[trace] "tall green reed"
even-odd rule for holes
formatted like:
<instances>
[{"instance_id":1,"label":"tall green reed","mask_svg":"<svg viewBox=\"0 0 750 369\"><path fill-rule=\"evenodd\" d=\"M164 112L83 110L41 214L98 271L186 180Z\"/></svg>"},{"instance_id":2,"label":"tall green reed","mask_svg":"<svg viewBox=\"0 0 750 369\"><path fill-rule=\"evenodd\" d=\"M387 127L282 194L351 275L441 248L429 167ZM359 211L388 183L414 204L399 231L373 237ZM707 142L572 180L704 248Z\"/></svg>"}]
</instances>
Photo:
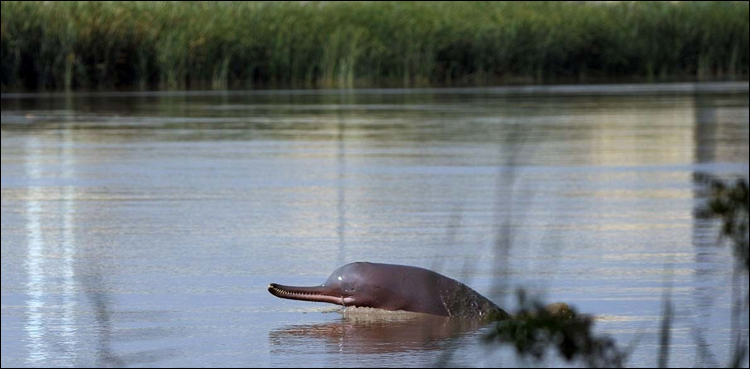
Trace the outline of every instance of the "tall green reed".
<instances>
[{"instance_id":1,"label":"tall green reed","mask_svg":"<svg viewBox=\"0 0 750 369\"><path fill-rule=\"evenodd\" d=\"M521 82L586 81L590 79L629 78L660 80L679 78L748 78L748 2L625 2L603 3L567 2L280 2L32 2L2 1L1 48L2 86L7 89L207 88L266 87L320 87L474 85Z\"/></svg>"}]
</instances>

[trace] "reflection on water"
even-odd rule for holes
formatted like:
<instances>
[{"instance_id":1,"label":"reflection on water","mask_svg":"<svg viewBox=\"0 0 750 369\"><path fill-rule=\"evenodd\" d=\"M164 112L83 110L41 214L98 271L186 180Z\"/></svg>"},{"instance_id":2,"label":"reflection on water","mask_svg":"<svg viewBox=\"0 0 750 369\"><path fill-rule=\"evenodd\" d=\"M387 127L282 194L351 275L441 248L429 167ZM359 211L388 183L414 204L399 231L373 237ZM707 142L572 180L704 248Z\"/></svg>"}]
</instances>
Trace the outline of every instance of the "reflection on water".
<instances>
[{"instance_id":1,"label":"reflection on water","mask_svg":"<svg viewBox=\"0 0 750 369\"><path fill-rule=\"evenodd\" d=\"M346 197L346 189L345 185L346 177L346 163L345 154L346 150L345 141L345 128L346 126L344 118L340 114L338 121L338 134L337 138L338 144L337 148L338 180L337 190L338 194L337 199L337 208L338 222L337 229L339 249L337 259L338 265L344 265L346 258L345 252L346 248L345 242L346 212L346 207L345 203Z\"/></svg>"},{"instance_id":2,"label":"reflection on water","mask_svg":"<svg viewBox=\"0 0 750 369\"><path fill-rule=\"evenodd\" d=\"M311 324L294 325L272 330L269 335L272 352L283 355L285 351L299 349L298 345L317 346L319 340L324 350L332 354L382 354L426 350L437 350L441 348L440 342L461 333L473 331L484 326L480 322L474 321L416 314L384 312L345 312L342 318L331 322Z\"/></svg>"},{"instance_id":3,"label":"reflection on water","mask_svg":"<svg viewBox=\"0 0 750 369\"><path fill-rule=\"evenodd\" d=\"M27 271L29 280L27 284L29 300L26 305L28 309L28 320L25 329L28 334L30 346L29 364L33 365L45 359L48 355L45 346L45 326L41 310L45 307L44 299L46 298L44 289L45 275L43 268L44 254L40 220L41 214L41 203L35 199L41 197L41 192L35 187L30 187L30 200L27 205L28 221L27 225L29 238L28 242ZM33 152L33 148L29 156L31 160L27 170L31 179L40 178L39 168L30 163L39 163ZM35 140L29 140L29 146L35 146Z\"/></svg>"},{"instance_id":4,"label":"reflection on water","mask_svg":"<svg viewBox=\"0 0 750 369\"><path fill-rule=\"evenodd\" d=\"M74 236L75 218L75 188L71 186L64 186L59 193L49 193L39 182L46 176L41 165L45 154L43 145L38 139L32 138L27 141L26 152L26 174L29 182L26 212L27 221L28 249L26 264L28 280L27 284L26 323L24 329L28 336L28 353L27 366L50 366L49 359L53 357L69 365L76 362L75 354L78 338L76 331L77 286L74 265L76 254L76 245ZM62 134L60 149L56 156L60 163L61 179L68 180L75 177L75 161L72 149L70 132L66 131Z\"/></svg>"},{"instance_id":5,"label":"reflection on water","mask_svg":"<svg viewBox=\"0 0 750 369\"><path fill-rule=\"evenodd\" d=\"M718 359L711 352L710 346L706 339L707 334L710 329L710 320L717 297L717 290L711 288L705 284L706 277L718 274L721 263L716 261L717 255L710 250L715 247L717 234L712 221L693 217L693 244L696 249L694 254L696 267L694 281L696 287L693 292L693 298L696 310L696 320L693 327L696 350L696 366L707 365L713 367L717 367L721 365ZM696 106L703 107L694 111L695 139L694 154L696 163L713 163L717 154L717 142L716 131L718 127L717 120L717 110L705 101L707 96L698 93L695 98ZM697 182L694 188L694 200L696 210L704 201L708 195Z\"/></svg>"},{"instance_id":6,"label":"reflection on water","mask_svg":"<svg viewBox=\"0 0 750 369\"><path fill-rule=\"evenodd\" d=\"M477 335L484 324L477 321L457 319L409 313L374 312L369 309L347 309L341 318L328 322L305 324L295 324L274 329L269 332L270 353L273 357L271 364L276 367L284 367L304 365L297 360L313 354L324 356L323 366L354 366L379 362L378 366L385 367L420 366L434 366L447 361L467 336ZM472 358L470 363L479 363L483 361L479 358ZM376 358L390 358L387 360L380 360Z\"/></svg>"},{"instance_id":7,"label":"reflection on water","mask_svg":"<svg viewBox=\"0 0 750 369\"><path fill-rule=\"evenodd\" d=\"M646 332L631 365L655 365L664 274L670 272L676 309L674 365L721 364L731 345L731 251L714 247L716 226L691 216L703 195L693 183L694 172L748 175L748 84L597 86L430 90L279 91L38 95L2 95L2 366L259 366L432 365L447 352L454 352L452 365L491 366L501 363L477 343L482 330L435 323L331 317L313 304L278 300L266 293L267 282L283 279L298 285L313 285L342 264L361 260L415 265L434 269L465 282L496 301L519 285L547 296L547 301L564 301L591 315L619 317L599 320L597 328L624 343ZM499 227L504 225L511 245L500 273L492 258Z\"/></svg>"},{"instance_id":8,"label":"reflection on water","mask_svg":"<svg viewBox=\"0 0 750 369\"><path fill-rule=\"evenodd\" d=\"M25 209L27 244L25 267L27 274L24 330L26 334L25 345L28 352L24 365L32 367L72 367L76 366L121 367L131 363L148 363L168 356L164 351L155 356L156 352L150 352L151 358L145 355L146 351L138 352L127 361L119 357L114 351L112 345L114 330L112 323L113 300L107 274L112 273L95 258L90 258L78 253L76 235L78 189L74 184L76 177L76 156L74 150L74 133L68 129L62 129L55 136L56 146L34 136L27 140L24 147L26 188ZM83 318L79 303L82 296L88 300L92 314ZM95 347L90 351L82 346L88 334L93 334ZM93 318L93 331L82 333L80 328ZM92 357L86 356L92 352L96 354Z\"/></svg>"}]
</instances>

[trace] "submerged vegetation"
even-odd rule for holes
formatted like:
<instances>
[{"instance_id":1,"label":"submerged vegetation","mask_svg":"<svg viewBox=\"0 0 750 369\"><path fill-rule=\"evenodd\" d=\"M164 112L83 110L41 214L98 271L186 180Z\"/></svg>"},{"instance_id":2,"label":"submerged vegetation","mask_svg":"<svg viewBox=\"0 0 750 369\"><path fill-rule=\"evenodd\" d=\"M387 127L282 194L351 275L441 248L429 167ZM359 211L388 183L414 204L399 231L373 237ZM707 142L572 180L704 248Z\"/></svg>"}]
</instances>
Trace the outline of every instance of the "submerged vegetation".
<instances>
[{"instance_id":1,"label":"submerged vegetation","mask_svg":"<svg viewBox=\"0 0 750 369\"><path fill-rule=\"evenodd\" d=\"M600 78L634 78L648 80L683 78L746 78L749 69L748 2L553 2L187 2L28 2L2 1L2 85L4 89L217 88L250 87L314 87L476 85L523 82L583 81Z\"/></svg>"}]
</instances>

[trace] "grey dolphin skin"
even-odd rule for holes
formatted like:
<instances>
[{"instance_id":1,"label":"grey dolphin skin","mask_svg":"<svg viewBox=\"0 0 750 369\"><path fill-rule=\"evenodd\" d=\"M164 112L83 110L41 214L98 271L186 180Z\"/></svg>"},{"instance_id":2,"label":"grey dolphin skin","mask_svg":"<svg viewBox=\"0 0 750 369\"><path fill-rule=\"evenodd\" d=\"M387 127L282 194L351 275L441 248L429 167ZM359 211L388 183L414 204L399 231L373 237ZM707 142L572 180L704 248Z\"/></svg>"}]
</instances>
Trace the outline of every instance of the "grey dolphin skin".
<instances>
[{"instance_id":1,"label":"grey dolphin skin","mask_svg":"<svg viewBox=\"0 0 750 369\"><path fill-rule=\"evenodd\" d=\"M275 296L287 299L318 302L326 302L344 306L367 307L395 311L399 310L451 317L490 319L506 319L511 316L492 302L466 285L435 272L420 267L360 262L345 265L333 272L326 282L319 286L309 287L286 286L271 283L268 287L269 292Z\"/></svg>"}]
</instances>

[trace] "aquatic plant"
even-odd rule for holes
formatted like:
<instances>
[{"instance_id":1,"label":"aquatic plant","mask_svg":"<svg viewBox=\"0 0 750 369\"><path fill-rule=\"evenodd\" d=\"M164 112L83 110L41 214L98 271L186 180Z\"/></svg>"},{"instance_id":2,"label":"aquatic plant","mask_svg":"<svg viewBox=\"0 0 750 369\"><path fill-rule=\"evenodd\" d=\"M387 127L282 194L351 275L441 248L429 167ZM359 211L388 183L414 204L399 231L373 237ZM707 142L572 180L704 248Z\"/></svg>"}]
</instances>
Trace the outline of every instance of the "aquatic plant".
<instances>
[{"instance_id":1,"label":"aquatic plant","mask_svg":"<svg viewBox=\"0 0 750 369\"><path fill-rule=\"evenodd\" d=\"M519 290L518 297L520 307L512 319L496 322L492 330L485 338L488 343L496 343L513 346L520 357L533 359L538 361L544 359L550 348L554 348L566 361L582 363L589 367L597 367L619 368L624 366L628 353L618 348L613 339L607 336L597 336L593 331L593 321L592 317L579 314L573 309L564 304L558 304L547 306L537 300L527 298L525 291ZM552 307L563 307L554 309Z\"/></svg>"},{"instance_id":2,"label":"aquatic plant","mask_svg":"<svg viewBox=\"0 0 750 369\"><path fill-rule=\"evenodd\" d=\"M731 241L737 262L744 267L746 271L750 270L750 255L748 237L750 230L748 218L748 207L750 203L747 178L738 178L732 181L726 181L704 173L695 175L696 183L709 189L709 197L706 203L698 208L696 212L697 217L704 219L721 219L721 239Z\"/></svg>"}]
</instances>

